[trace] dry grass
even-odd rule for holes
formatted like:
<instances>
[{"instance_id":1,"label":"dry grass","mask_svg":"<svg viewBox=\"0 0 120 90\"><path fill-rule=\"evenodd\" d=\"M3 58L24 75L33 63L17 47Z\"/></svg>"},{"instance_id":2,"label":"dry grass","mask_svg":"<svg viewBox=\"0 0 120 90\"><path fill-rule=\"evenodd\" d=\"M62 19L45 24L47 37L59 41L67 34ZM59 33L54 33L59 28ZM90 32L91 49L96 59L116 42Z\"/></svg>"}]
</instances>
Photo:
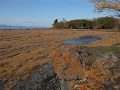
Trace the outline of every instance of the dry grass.
<instances>
[{"instance_id":1,"label":"dry grass","mask_svg":"<svg viewBox=\"0 0 120 90\"><path fill-rule=\"evenodd\" d=\"M64 40L78 37L83 36L92 35L100 37L104 39L96 41L85 46L109 46L114 44L117 42L119 42L120 44L120 32L113 32L87 31L68 30L15 30L11 31L7 30L8 31L2 30L0 30L0 78L4 78L4 81L6 81L4 84L5 87L12 88L15 84L12 82L17 79L19 80L24 79L28 76L28 72L38 65L48 62L54 51L60 48L65 48L63 47L67 45L63 45L60 41Z\"/></svg>"}]
</instances>

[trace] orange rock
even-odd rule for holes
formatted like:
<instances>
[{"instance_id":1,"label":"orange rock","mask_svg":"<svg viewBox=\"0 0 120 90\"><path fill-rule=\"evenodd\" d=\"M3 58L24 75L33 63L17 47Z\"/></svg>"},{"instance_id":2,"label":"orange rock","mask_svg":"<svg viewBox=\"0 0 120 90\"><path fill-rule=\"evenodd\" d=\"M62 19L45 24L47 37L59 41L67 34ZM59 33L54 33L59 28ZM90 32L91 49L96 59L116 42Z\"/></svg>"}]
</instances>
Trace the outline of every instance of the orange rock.
<instances>
[{"instance_id":1,"label":"orange rock","mask_svg":"<svg viewBox=\"0 0 120 90\"><path fill-rule=\"evenodd\" d=\"M68 86L72 87L71 90L106 90L106 86L112 83L116 83L117 80L120 76L119 69L115 74L115 70L114 73L113 75L112 73L112 69L113 71L115 67L119 68L119 65L116 64L117 60L117 59L115 60L116 57L112 56L114 58L109 58L109 55L105 55L100 59L94 61L91 66L90 69L87 69L87 66L86 66L81 63L82 61L82 59L80 60L81 55L76 51L72 49L68 49L63 51L55 53L55 55L53 57L53 62L55 70L55 71L59 77L59 78L64 80L68 82L69 85ZM116 88L118 90L119 86L115 86L114 88Z\"/></svg>"},{"instance_id":2,"label":"orange rock","mask_svg":"<svg viewBox=\"0 0 120 90\"><path fill-rule=\"evenodd\" d=\"M73 79L77 77L77 76L81 78L85 77L84 76L84 74L83 70L84 70L82 66L77 58L78 57L74 57L79 54L78 53L74 51L75 52L69 51L71 50L66 50L66 51L58 53L57 52L53 58L53 61L55 70L58 75L59 76L63 78L65 78L66 75L67 77L67 79Z\"/></svg>"}]
</instances>

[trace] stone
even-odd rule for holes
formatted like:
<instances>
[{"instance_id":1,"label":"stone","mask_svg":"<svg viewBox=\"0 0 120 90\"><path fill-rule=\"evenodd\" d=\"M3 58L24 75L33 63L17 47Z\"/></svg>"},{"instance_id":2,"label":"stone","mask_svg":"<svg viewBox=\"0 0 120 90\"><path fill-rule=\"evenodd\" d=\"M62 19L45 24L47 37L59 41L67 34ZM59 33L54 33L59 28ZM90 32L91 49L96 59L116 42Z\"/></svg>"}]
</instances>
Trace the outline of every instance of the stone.
<instances>
[{"instance_id":1,"label":"stone","mask_svg":"<svg viewBox=\"0 0 120 90\"><path fill-rule=\"evenodd\" d=\"M119 81L120 73L120 61L116 55L115 53L110 53L112 52L105 54L100 54L98 59L94 60L92 60L91 65L90 65L88 70L87 66L88 67L86 63L89 61L89 57L93 55L92 51L90 51L85 49L77 50L73 48L68 49L68 48L64 50L59 52L56 52L54 56L53 57L53 63L55 71L60 80L62 84L65 88L63 90L66 88L72 90L109 90L106 88L116 88L118 90L119 86L117 85L120 85ZM63 85L64 83L65 85L65 86Z\"/></svg>"}]
</instances>

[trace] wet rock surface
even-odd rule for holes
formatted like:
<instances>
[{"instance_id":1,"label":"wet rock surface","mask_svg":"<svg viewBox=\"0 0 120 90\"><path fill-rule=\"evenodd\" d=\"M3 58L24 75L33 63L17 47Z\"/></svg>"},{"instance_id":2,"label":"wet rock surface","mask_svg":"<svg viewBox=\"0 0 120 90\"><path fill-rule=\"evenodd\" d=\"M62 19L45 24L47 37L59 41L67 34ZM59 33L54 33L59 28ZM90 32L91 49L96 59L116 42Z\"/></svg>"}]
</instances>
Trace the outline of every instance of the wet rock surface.
<instances>
[{"instance_id":1,"label":"wet rock surface","mask_svg":"<svg viewBox=\"0 0 120 90\"><path fill-rule=\"evenodd\" d=\"M62 90L120 90L120 60L117 56L117 54L112 52L106 53L96 53L92 51L88 50L84 48L76 48L78 49L72 48L68 48L64 50L56 53L55 54L53 57L53 60L55 71L57 74L60 80L65 83L64 89L63 87ZM97 58L94 57L96 56Z\"/></svg>"},{"instance_id":2,"label":"wet rock surface","mask_svg":"<svg viewBox=\"0 0 120 90\"><path fill-rule=\"evenodd\" d=\"M54 71L53 66L54 65L50 62L39 66L30 72L30 76L25 80L19 83L14 89L15 90L60 90L60 83L58 78Z\"/></svg>"}]
</instances>

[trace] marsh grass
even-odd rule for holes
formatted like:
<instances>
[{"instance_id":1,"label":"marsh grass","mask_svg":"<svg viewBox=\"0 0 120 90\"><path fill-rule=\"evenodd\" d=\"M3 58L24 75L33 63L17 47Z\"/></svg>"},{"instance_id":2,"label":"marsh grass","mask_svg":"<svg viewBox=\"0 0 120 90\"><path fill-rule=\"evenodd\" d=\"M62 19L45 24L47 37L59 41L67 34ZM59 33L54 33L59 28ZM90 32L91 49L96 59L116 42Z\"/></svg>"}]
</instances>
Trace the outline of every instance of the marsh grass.
<instances>
[{"instance_id":1,"label":"marsh grass","mask_svg":"<svg viewBox=\"0 0 120 90\"><path fill-rule=\"evenodd\" d=\"M102 37L100 38L105 38L102 40L100 40L95 43L94 41L91 45L92 46L103 46L101 45L107 46L105 45L109 46L114 44L114 39L109 36L113 35L113 32L101 31L88 31L70 30L0 30L0 35L2 35L2 38L0 38L0 77L3 77L6 81L3 83L4 87L11 89L11 85L12 84L14 83L14 80L16 80L17 76L22 76L23 80L24 79L28 76L29 76L29 71L31 71L34 67L38 66L47 62L49 62L48 58L49 59L58 48L58 50L60 49L64 50L65 48L63 44L58 42L69 39L76 38L86 36L96 35ZM119 42L120 40L120 34L118 31L114 37L118 36ZM89 48L87 49L93 49L96 51L100 49L97 47L95 48ZM113 51L119 52L118 49L119 48L114 48L115 50ZM108 49L104 50L106 51L110 50ZM18 82L14 84L16 84L19 82L15 81ZM93 58L92 56L91 59ZM10 84L8 83L12 83Z\"/></svg>"},{"instance_id":2,"label":"marsh grass","mask_svg":"<svg viewBox=\"0 0 120 90\"><path fill-rule=\"evenodd\" d=\"M99 53L99 52L104 54L109 52L113 52L120 55L120 46L99 46L97 47L87 47L89 51L90 50L91 50L97 53Z\"/></svg>"}]
</instances>

